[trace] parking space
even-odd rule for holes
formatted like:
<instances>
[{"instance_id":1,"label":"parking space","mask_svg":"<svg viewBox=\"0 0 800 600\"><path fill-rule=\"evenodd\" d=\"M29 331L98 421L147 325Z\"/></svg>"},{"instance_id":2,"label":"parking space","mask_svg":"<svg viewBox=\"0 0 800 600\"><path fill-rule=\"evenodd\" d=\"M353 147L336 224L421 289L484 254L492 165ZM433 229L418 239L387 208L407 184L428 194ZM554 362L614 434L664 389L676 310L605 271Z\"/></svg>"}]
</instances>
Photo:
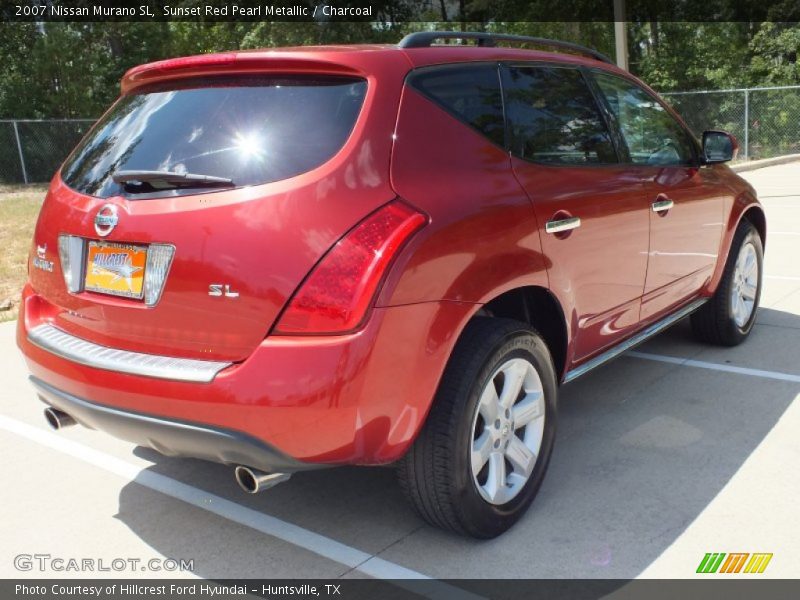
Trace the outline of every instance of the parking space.
<instances>
[{"instance_id":1,"label":"parking space","mask_svg":"<svg viewBox=\"0 0 800 600\"><path fill-rule=\"evenodd\" d=\"M0 324L0 358L4 367L0 394L0 449L4 456L0 500L4 508L4 534L0 542L0 577L26 576L14 568L14 556L26 552L68 557L117 557L194 559L194 568L186 572L147 572L148 577L198 576L207 578L407 576L516 578L691 577L705 552L770 552L775 554L764 576L797 577L800 528L795 499L800 495L800 405L800 185L800 162L745 173L766 205L769 229L763 298L757 326L746 344L729 350L694 343L685 321L618 360L562 388L558 438L549 473L533 508L512 531L488 543L464 539L426 527L405 504L390 468L347 468L297 474L288 482L257 496L245 496L234 483L232 469L204 462L169 458L78 427L56 434L48 430L13 340L14 323ZM34 572L30 576L81 577L84 573ZM131 570L99 576L139 575Z\"/></svg>"}]
</instances>

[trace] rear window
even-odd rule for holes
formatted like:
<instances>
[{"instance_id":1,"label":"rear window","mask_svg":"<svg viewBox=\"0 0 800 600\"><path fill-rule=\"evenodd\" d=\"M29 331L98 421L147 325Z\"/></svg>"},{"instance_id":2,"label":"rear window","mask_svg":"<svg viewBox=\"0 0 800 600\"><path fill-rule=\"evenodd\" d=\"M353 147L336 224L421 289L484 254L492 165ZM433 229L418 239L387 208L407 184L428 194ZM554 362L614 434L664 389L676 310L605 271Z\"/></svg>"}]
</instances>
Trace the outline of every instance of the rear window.
<instances>
[{"instance_id":1,"label":"rear window","mask_svg":"<svg viewBox=\"0 0 800 600\"><path fill-rule=\"evenodd\" d=\"M513 66L505 70L503 81L509 125L511 150L514 155L534 162L572 165L617 163L617 154L607 127L593 96L580 71L573 68L534 66Z\"/></svg>"},{"instance_id":2,"label":"rear window","mask_svg":"<svg viewBox=\"0 0 800 600\"><path fill-rule=\"evenodd\" d=\"M153 87L133 95L123 96L75 150L62 169L62 180L78 192L100 197L128 195L124 186L113 181L111 176L118 171L168 171L200 174L231 179L236 187L274 182L306 172L326 162L343 146L353 128L364 100L367 84L361 79L337 77L297 77L220 79L172 83L170 87ZM210 190L186 187L155 192L158 196L197 193Z\"/></svg>"},{"instance_id":3,"label":"rear window","mask_svg":"<svg viewBox=\"0 0 800 600\"><path fill-rule=\"evenodd\" d=\"M415 71L409 78L409 82L412 86L463 122L471 126L497 145L503 146L505 129L501 91L497 64L476 64L425 68Z\"/></svg>"}]
</instances>

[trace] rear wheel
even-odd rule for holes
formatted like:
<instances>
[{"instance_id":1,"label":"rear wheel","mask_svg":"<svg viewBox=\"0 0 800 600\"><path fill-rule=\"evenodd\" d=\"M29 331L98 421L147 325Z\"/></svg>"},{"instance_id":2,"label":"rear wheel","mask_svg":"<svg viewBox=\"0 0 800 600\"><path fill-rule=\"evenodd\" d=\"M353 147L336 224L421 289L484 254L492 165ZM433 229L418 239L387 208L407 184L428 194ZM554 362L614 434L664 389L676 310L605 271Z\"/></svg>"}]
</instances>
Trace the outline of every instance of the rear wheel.
<instances>
[{"instance_id":1,"label":"rear wheel","mask_svg":"<svg viewBox=\"0 0 800 600\"><path fill-rule=\"evenodd\" d=\"M530 505L542 482L553 446L556 418L556 377L549 351L538 333L523 323L507 319L477 318L468 325L457 344L446 370L428 419L418 438L399 466L399 480L406 495L418 513L435 526L480 538L496 537L513 525Z\"/></svg>"},{"instance_id":2,"label":"rear wheel","mask_svg":"<svg viewBox=\"0 0 800 600\"><path fill-rule=\"evenodd\" d=\"M691 320L694 335L701 341L719 345L731 346L738 345L746 339L753 327L759 303L763 276L763 247L760 236L754 226L749 221L742 221L735 234L722 279L714 295L703 307L692 315Z\"/></svg>"}]
</instances>

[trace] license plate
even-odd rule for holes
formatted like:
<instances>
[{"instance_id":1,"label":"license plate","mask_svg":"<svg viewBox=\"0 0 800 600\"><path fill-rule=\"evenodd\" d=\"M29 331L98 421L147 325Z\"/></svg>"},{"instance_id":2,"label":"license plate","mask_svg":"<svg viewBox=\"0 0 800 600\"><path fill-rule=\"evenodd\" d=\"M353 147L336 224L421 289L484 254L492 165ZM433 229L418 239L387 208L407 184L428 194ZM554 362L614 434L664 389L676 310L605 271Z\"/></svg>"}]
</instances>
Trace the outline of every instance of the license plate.
<instances>
[{"instance_id":1,"label":"license plate","mask_svg":"<svg viewBox=\"0 0 800 600\"><path fill-rule=\"evenodd\" d=\"M136 299L141 299L143 295L144 274L146 263L147 248L143 246L107 242L89 241L88 246L87 264L84 289L88 291L119 296Z\"/></svg>"}]
</instances>

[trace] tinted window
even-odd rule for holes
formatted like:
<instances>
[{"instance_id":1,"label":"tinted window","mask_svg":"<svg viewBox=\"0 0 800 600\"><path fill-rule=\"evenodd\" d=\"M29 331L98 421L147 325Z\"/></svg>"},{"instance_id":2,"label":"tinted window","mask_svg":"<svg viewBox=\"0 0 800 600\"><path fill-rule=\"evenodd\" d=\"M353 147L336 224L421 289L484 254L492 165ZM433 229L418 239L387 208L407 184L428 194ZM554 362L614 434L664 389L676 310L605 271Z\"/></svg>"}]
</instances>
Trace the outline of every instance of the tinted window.
<instances>
[{"instance_id":1,"label":"tinted window","mask_svg":"<svg viewBox=\"0 0 800 600\"><path fill-rule=\"evenodd\" d=\"M343 146L354 125L365 95L366 82L357 79L292 77L288 78L231 79L186 83L179 88L152 88L146 92L122 97L87 138L82 141L62 170L62 176L67 185L83 193L103 197L125 193L110 177L118 170L162 170L196 173L232 179L236 186L260 184L284 179L307 171L324 163Z\"/></svg>"},{"instance_id":2,"label":"tinted window","mask_svg":"<svg viewBox=\"0 0 800 600\"><path fill-rule=\"evenodd\" d=\"M692 145L686 132L658 101L643 89L629 81L620 77L597 72L594 76L616 119L629 150L631 162L638 164L669 165L690 164L693 159Z\"/></svg>"},{"instance_id":3,"label":"tinted window","mask_svg":"<svg viewBox=\"0 0 800 600\"><path fill-rule=\"evenodd\" d=\"M580 71L575 68L538 67L511 67L505 70L503 84L513 154L522 158L538 162L562 164L600 164L617 162L617 156L607 128L595 100Z\"/></svg>"},{"instance_id":4,"label":"tinted window","mask_svg":"<svg viewBox=\"0 0 800 600\"><path fill-rule=\"evenodd\" d=\"M449 67L437 67L415 71L408 80L411 85L462 121L476 129L496 144L504 146L504 123L502 102L497 65L493 64Z\"/></svg>"}]
</instances>

